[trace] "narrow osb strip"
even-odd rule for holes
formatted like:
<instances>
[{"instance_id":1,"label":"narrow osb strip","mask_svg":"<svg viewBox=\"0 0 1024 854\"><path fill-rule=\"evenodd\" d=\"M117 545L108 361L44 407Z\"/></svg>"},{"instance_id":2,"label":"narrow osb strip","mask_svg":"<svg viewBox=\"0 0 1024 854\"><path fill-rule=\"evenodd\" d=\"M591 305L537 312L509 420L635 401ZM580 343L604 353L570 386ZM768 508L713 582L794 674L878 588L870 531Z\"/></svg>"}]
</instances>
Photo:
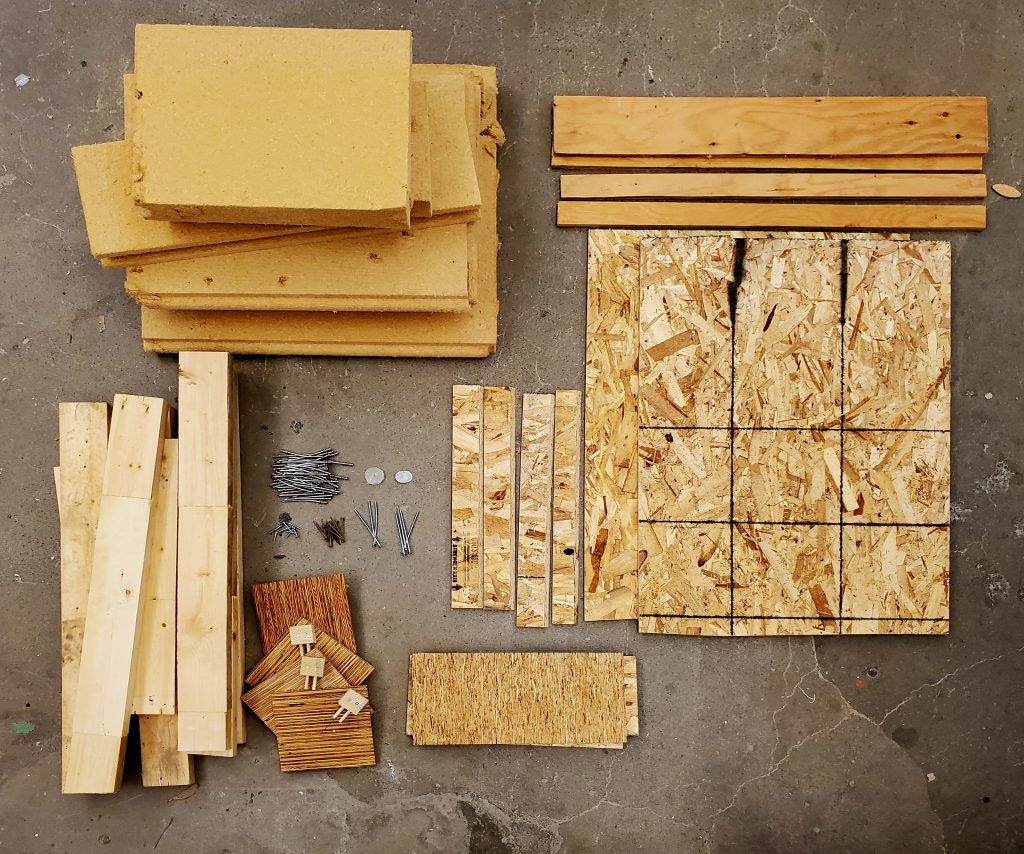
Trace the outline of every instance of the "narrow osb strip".
<instances>
[{"instance_id":1,"label":"narrow osb strip","mask_svg":"<svg viewBox=\"0 0 1024 854\"><path fill-rule=\"evenodd\" d=\"M645 634L685 635L694 636L724 637L731 635L730 620L729 616L707 618L693 617L642 616L639 619L639 632Z\"/></svg>"},{"instance_id":2,"label":"narrow osb strip","mask_svg":"<svg viewBox=\"0 0 1024 854\"><path fill-rule=\"evenodd\" d=\"M885 619L869 620L848 620L843 620L842 629L843 634L850 635L873 634L871 635L897 634L944 635L949 633L949 620L889 620Z\"/></svg>"},{"instance_id":3,"label":"narrow osb strip","mask_svg":"<svg viewBox=\"0 0 1024 854\"><path fill-rule=\"evenodd\" d=\"M333 716L339 709L339 700L346 690L319 690L281 693L273 698L273 714L275 720L281 771L292 771L373 766L376 762L372 735L372 711L368 705L357 715L350 715L341 723ZM367 688L357 685L353 689L368 699Z\"/></svg>"},{"instance_id":4,"label":"narrow osb strip","mask_svg":"<svg viewBox=\"0 0 1024 854\"><path fill-rule=\"evenodd\" d=\"M929 241L906 242L851 240L848 246L848 293L845 330L846 368L846 404L845 422L848 427L876 429L946 429L950 428L951 254L949 242Z\"/></svg>"},{"instance_id":5,"label":"narrow osb strip","mask_svg":"<svg viewBox=\"0 0 1024 854\"><path fill-rule=\"evenodd\" d=\"M746 248L743 280L739 289L736 320L734 425L738 427L822 427L839 426L841 405L841 284L840 280L841 244L836 241L750 240Z\"/></svg>"},{"instance_id":6,"label":"narrow osb strip","mask_svg":"<svg viewBox=\"0 0 1024 854\"><path fill-rule=\"evenodd\" d=\"M526 394L523 399L518 514L516 625L520 627L546 627L549 623L549 603L551 579L551 545L553 450L555 407L555 395Z\"/></svg>"},{"instance_id":7,"label":"narrow osb strip","mask_svg":"<svg viewBox=\"0 0 1024 854\"><path fill-rule=\"evenodd\" d=\"M691 237L687 238L650 238L641 243L640 304L639 418L642 426L729 427L730 421L732 327L729 298L736 246L734 239L725 237Z\"/></svg>"},{"instance_id":8,"label":"narrow osb strip","mask_svg":"<svg viewBox=\"0 0 1024 854\"><path fill-rule=\"evenodd\" d=\"M552 520L552 625L570 625L577 623L578 579L580 531L580 511L582 406L581 393L576 390L557 390L555 398L555 421Z\"/></svg>"},{"instance_id":9,"label":"narrow osb strip","mask_svg":"<svg viewBox=\"0 0 1024 854\"><path fill-rule=\"evenodd\" d=\"M639 515L641 520L676 521L728 521L730 517L730 462L731 440L728 429L698 429L692 430L644 429L639 432Z\"/></svg>"},{"instance_id":10,"label":"narrow osb strip","mask_svg":"<svg viewBox=\"0 0 1024 854\"><path fill-rule=\"evenodd\" d=\"M731 611L730 529L728 524L668 524L640 523L639 612L646 615L682 616L691 615L701 616L728 615Z\"/></svg>"},{"instance_id":11,"label":"narrow osb strip","mask_svg":"<svg viewBox=\"0 0 1024 854\"><path fill-rule=\"evenodd\" d=\"M483 608L493 610L512 610L512 569L514 565L515 547L514 527L515 471L514 467L516 394L515 389L499 387L486 387L483 392L484 422L483 458Z\"/></svg>"},{"instance_id":12,"label":"narrow osb strip","mask_svg":"<svg viewBox=\"0 0 1024 854\"><path fill-rule=\"evenodd\" d=\"M637 376L639 307L639 232L618 232L610 230L590 230L588 237L587 333L586 355L584 549L584 619L589 620L636 619L637 551Z\"/></svg>"},{"instance_id":13,"label":"narrow osb strip","mask_svg":"<svg viewBox=\"0 0 1024 854\"><path fill-rule=\"evenodd\" d=\"M271 730L276 732L273 705L274 696L282 692L304 690L307 678L300 674L300 662L296 660L289 662L284 668L273 673L249 691L242 695L242 700ZM324 676L318 680L318 689L339 688L348 688L349 684L334 667L330 662L326 660Z\"/></svg>"},{"instance_id":14,"label":"narrow osb strip","mask_svg":"<svg viewBox=\"0 0 1024 854\"><path fill-rule=\"evenodd\" d=\"M736 617L733 621L733 636L789 636L812 635L826 635L839 633L839 620L799 619L745 618Z\"/></svg>"},{"instance_id":15,"label":"narrow osb strip","mask_svg":"<svg viewBox=\"0 0 1024 854\"><path fill-rule=\"evenodd\" d=\"M456 608L482 608L482 568L481 551L483 526L482 509L482 442L483 390L481 386L469 385L454 385L452 393L452 515L451 538L451 607Z\"/></svg>"}]
</instances>

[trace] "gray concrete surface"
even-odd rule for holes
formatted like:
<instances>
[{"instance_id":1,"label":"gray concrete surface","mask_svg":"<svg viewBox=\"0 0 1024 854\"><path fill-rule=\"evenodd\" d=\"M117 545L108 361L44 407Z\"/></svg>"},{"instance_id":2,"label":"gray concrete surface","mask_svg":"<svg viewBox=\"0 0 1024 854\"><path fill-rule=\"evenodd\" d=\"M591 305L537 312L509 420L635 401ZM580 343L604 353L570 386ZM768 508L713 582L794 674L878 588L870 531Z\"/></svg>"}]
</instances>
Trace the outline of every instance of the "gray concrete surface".
<instances>
[{"instance_id":1,"label":"gray concrete surface","mask_svg":"<svg viewBox=\"0 0 1024 854\"><path fill-rule=\"evenodd\" d=\"M518 632L501 616L451 612L446 606L448 394L452 381L510 383L528 391L581 385L584 332L584 233L554 228L556 177L547 167L552 94L982 94L991 98L991 178L1012 183L1021 179L1022 12L1013 2L699 2L332 2L245 0L4 0L0 7L0 571L0 852L405 852L710 851L957 852L1024 851L1024 574L1021 247L1024 202L991 199L989 229L954 241L953 624L949 638L703 640L643 637L625 623ZM138 310L121 288L119 273L101 270L88 253L69 156L71 144L117 139L122 132L120 75L130 67L135 21L413 28L417 61L497 64L507 142L501 157L501 342L488 362L254 358L240 360L247 583L341 569L351 578L361 649L378 668L372 682L379 765L372 770L284 775L270 734L251 717L249 741L236 760L200 760L198 790L185 801L139 785L136 757L129 756L124 789L113 798L59 796L58 532L50 469L56 462L56 402L110 398L116 392L174 395L175 360L142 354ZM621 752L506 749L412 749L404 733L406 656L414 650L623 649L640 658L642 735ZM269 456L279 447L316 449L330 443L359 464L414 471L414 484L377 491L386 507L399 496L422 510L413 559L371 550L352 519L352 543L329 552L311 537L275 548L266 534L279 510L266 485ZM369 488L353 484L336 504L348 516ZM249 660L259 657L255 625L249 612Z\"/></svg>"}]
</instances>

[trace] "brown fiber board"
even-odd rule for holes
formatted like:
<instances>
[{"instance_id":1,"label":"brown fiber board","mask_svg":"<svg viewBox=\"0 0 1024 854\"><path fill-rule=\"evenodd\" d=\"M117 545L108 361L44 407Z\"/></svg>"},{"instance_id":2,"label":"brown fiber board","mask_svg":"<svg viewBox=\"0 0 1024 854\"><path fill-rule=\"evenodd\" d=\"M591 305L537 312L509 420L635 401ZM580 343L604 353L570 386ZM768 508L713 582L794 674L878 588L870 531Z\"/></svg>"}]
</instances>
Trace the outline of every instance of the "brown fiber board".
<instances>
[{"instance_id":1,"label":"brown fiber board","mask_svg":"<svg viewBox=\"0 0 1024 854\"><path fill-rule=\"evenodd\" d=\"M724 228L914 230L983 230L986 224L986 208L982 205L960 204L879 204L635 201L560 201L557 210L557 225L566 227L667 228L687 229L720 227Z\"/></svg>"},{"instance_id":2,"label":"brown fiber board","mask_svg":"<svg viewBox=\"0 0 1024 854\"><path fill-rule=\"evenodd\" d=\"M143 266L131 266L127 272L126 289L141 305L178 309L382 311L468 311L468 229L464 223L440 228L413 229L409 232L353 237Z\"/></svg>"},{"instance_id":3,"label":"brown fiber board","mask_svg":"<svg viewBox=\"0 0 1024 854\"><path fill-rule=\"evenodd\" d=\"M983 167L983 155L945 155L856 157L800 156L717 156L689 155L667 156L563 155L552 152L551 166L557 168L612 169L694 169L727 170L733 169L855 171L882 172L980 172Z\"/></svg>"},{"instance_id":4,"label":"brown fiber board","mask_svg":"<svg viewBox=\"0 0 1024 854\"><path fill-rule=\"evenodd\" d=\"M555 396L548 394L524 394L522 408L519 490L517 515L518 523L518 543L516 557L516 626L521 627L547 627L550 622L552 522L552 487L555 417Z\"/></svg>"},{"instance_id":5,"label":"brown fiber board","mask_svg":"<svg viewBox=\"0 0 1024 854\"><path fill-rule=\"evenodd\" d=\"M410 656L409 673L410 729L414 745L447 744L589 745L604 744L621 747L627 738L623 655L615 653L423 653Z\"/></svg>"},{"instance_id":6,"label":"brown fiber board","mask_svg":"<svg viewBox=\"0 0 1024 854\"><path fill-rule=\"evenodd\" d=\"M141 94L133 124L135 200L155 217L196 222L245 222L335 226L404 227L410 222L411 34L407 31L160 25L137 25L135 49L136 87Z\"/></svg>"},{"instance_id":7,"label":"brown fiber board","mask_svg":"<svg viewBox=\"0 0 1024 854\"><path fill-rule=\"evenodd\" d=\"M582 394L577 390L558 389L555 396L555 417L551 538L552 542L551 596L552 600L551 621L553 625L571 625L577 622L579 591L580 514L582 415Z\"/></svg>"},{"instance_id":8,"label":"brown fiber board","mask_svg":"<svg viewBox=\"0 0 1024 854\"><path fill-rule=\"evenodd\" d=\"M846 356L846 399L845 426L852 428L890 429L950 429L951 286L951 250L948 242L926 241L897 242L883 241L850 241L848 248L847 304L844 337Z\"/></svg>"},{"instance_id":9,"label":"brown fiber board","mask_svg":"<svg viewBox=\"0 0 1024 854\"><path fill-rule=\"evenodd\" d=\"M679 430L642 428L639 433L638 447L639 519L646 521L701 521L705 522L728 521L730 510L730 488L732 443L729 429L683 429Z\"/></svg>"},{"instance_id":10,"label":"brown fiber board","mask_svg":"<svg viewBox=\"0 0 1024 854\"><path fill-rule=\"evenodd\" d=\"M987 98L974 97L757 97L749 98L556 96L554 100L553 150L561 154L640 155L873 155L984 154L988 149Z\"/></svg>"},{"instance_id":11,"label":"brown fiber board","mask_svg":"<svg viewBox=\"0 0 1024 854\"><path fill-rule=\"evenodd\" d=\"M317 629L314 644L327 660L349 684L362 684L373 673L374 667L321 630ZM302 654L298 647L292 644L289 635L284 635L274 647L245 677L245 681L254 687L274 673L289 666L298 664ZM309 620L298 620L296 624L308 624Z\"/></svg>"},{"instance_id":12,"label":"brown fiber board","mask_svg":"<svg viewBox=\"0 0 1024 854\"><path fill-rule=\"evenodd\" d=\"M251 689L242 695L242 700L271 730L276 732L276 722L274 718L274 696L283 692L306 690L306 677L300 673L300 656L288 660L283 668L268 676ZM328 660L324 667L324 676L318 679L318 689L340 688L347 689L350 685Z\"/></svg>"},{"instance_id":13,"label":"brown fiber board","mask_svg":"<svg viewBox=\"0 0 1024 854\"><path fill-rule=\"evenodd\" d=\"M516 445L516 390L508 387L485 387L483 391L483 544L482 549L483 571L483 608L491 610L512 610L512 581L516 550L515 523L516 477L515 455Z\"/></svg>"},{"instance_id":14,"label":"brown fiber board","mask_svg":"<svg viewBox=\"0 0 1024 854\"><path fill-rule=\"evenodd\" d=\"M333 717L339 708L339 701L345 689L308 692L283 692L274 697L274 712L281 771L296 771L340 768L369 767L376 764L372 728L372 711L368 705L357 715L351 715L341 724ZM368 698L367 689L361 685L352 689Z\"/></svg>"},{"instance_id":15,"label":"brown fiber board","mask_svg":"<svg viewBox=\"0 0 1024 854\"><path fill-rule=\"evenodd\" d=\"M483 419L484 389L477 385L454 385L452 391L451 492L451 608L482 608L483 564L481 553L483 542L484 507L483 490Z\"/></svg>"},{"instance_id":16,"label":"brown fiber board","mask_svg":"<svg viewBox=\"0 0 1024 854\"><path fill-rule=\"evenodd\" d=\"M339 574L315 576L252 585L251 593L259 627L264 655L268 655L283 637L288 636L289 628L302 620L306 620L353 652L357 651L345 575Z\"/></svg>"},{"instance_id":17,"label":"brown fiber board","mask_svg":"<svg viewBox=\"0 0 1024 854\"><path fill-rule=\"evenodd\" d=\"M467 104L480 128L476 137L476 164L482 199L480 217L470 224L470 242L476 248L475 265L470 281L471 308L469 312L442 314L405 313L399 317L377 313L179 312L143 308L143 333L146 350L167 352L191 348L228 349L236 353L309 354L399 356L451 356L482 357L492 353L497 339L497 271L496 196L498 177L495 154L504 137L496 116L497 87L495 70L486 66L417 66L426 73L451 74L454 70L481 85L482 97L480 104Z\"/></svg>"},{"instance_id":18,"label":"brown fiber board","mask_svg":"<svg viewBox=\"0 0 1024 854\"><path fill-rule=\"evenodd\" d=\"M638 377L636 368L639 351L639 239L636 232L592 230L588 236L586 382L584 433L584 620L631 619L636 617L637 527L637 503Z\"/></svg>"},{"instance_id":19,"label":"brown fiber board","mask_svg":"<svg viewBox=\"0 0 1024 854\"><path fill-rule=\"evenodd\" d=\"M955 199L984 198L987 193L987 182L984 174L942 173L798 173L794 172L772 173L742 172L715 172L667 173L572 174L560 177L561 199L730 198L907 199Z\"/></svg>"}]
</instances>

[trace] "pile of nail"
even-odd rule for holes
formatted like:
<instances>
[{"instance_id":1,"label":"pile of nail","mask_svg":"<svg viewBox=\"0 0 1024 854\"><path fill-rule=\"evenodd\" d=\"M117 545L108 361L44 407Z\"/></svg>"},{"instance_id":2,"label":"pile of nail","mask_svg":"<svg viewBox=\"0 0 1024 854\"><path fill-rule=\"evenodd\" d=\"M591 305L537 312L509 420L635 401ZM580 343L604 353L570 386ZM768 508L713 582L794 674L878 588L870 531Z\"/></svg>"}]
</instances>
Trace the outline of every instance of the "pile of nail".
<instances>
[{"instance_id":1,"label":"pile of nail","mask_svg":"<svg viewBox=\"0 0 1024 854\"><path fill-rule=\"evenodd\" d=\"M371 535L373 542L372 544L374 548L383 548L378 538L379 528L379 504L375 501L367 501L367 516L365 519L358 509L354 511L362 524Z\"/></svg>"},{"instance_id":2,"label":"pile of nail","mask_svg":"<svg viewBox=\"0 0 1024 854\"><path fill-rule=\"evenodd\" d=\"M340 493L342 482L350 478L332 472L331 466L352 466L353 463L336 460L338 452L329 448L313 453L298 453L281 450L272 461L271 485L283 502L309 502L325 504Z\"/></svg>"},{"instance_id":3,"label":"pile of nail","mask_svg":"<svg viewBox=\"0 0 1024 854\"><path fill-rule=\"evenodd\" d=\"M333 544L343 544L345 541L345 518L336 518L334 519L328 519L322 522L314 521L314 525L326 542L329 547L333 548Z\"/></svg>"},{"instance_id":4,"label":"pile of nail","mask_svg":"<svg viewBox=\"0 0 1024 854\"><path fill-rule=\"evenodd\" d=\"M277 526L270 532L274 537L275 544L281 538L299 538L299 528L293 523L291 515L287 513L282 513L279 517Z\"/></svg>"},{"instance_id":5,"label":"pile of nail","mask_svg":"<svg viewBox=\"0 0 1024 854\"><path fill-rule=\"evenodd\" d=\"M398 529L400 540L400 551L402 556L408 556L412 554L411 537L419 514L418 512L412 517L411 524L407 519L404 512L401 508L396 507L395 513L396 517L396 524Z\"/></svg>"}]
</instances>

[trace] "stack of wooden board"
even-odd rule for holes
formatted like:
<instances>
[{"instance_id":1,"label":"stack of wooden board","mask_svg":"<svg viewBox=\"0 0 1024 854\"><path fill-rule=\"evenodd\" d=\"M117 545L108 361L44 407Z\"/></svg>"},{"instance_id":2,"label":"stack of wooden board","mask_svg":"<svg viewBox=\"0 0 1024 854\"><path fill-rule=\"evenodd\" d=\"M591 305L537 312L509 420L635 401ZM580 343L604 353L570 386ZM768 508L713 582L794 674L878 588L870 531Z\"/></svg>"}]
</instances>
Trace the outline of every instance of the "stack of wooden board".
<instances>
[{"instance_id":1,"label":"stack of wooden board","mask_svg":"<svg viewBox=\"0 0 1024 854\"><path fill-rule=\"evenodd\" d=\"M412 65L409 32L141 25L136 28L135 74L125 75L125 140L72 149L91 249L104 266L126 267L126 288L142 306L144 346L154 351L219 350L246 353L365 355L487 356L497 341L496 151L504 139L496 117L496 76L493 67Z\"/></svg>"},{"instance_id":2,"label":"stack of wooden board","mask_svg":"<svg viewBox=\"0 0 1024 854\"><path fill-rule=\"evenodd\" d=\"M408 686L407 731L415 745L523 745L602 748L623 748L628 738L639 734L637 658L616 653L423 653L410 656Z\"/></svg>"},{"instance_id":3,"label":"stack of wooden board","mask_svg":"<svg viewBox=\"0 0 1024 854\"><path fill-rule=\"evenodd\" d=\"M453 387L452 424L452 476L451 607L507 611L515 609L517 627L542 627L552 624L575 624L577 620L582 403L580 391L562 389L553 394L527 394L523 395L519 471L516 478L516 390L510 388L461 385Z\"/></svg>"},{"instance_id":4,"label":"stack of wooden board","mask_svg":"<svg viewBox=\"0 0 1024 854\"><path fill-rule=\"evenodd\" d=\"M589 240L585 495L585 620L637 619L642 632L703 635L948 633L949 625L950 244L849 235L707 234L594 230Z\"/></svg>"},{"instance_id":5,"label":"stack of wooden board","mask_svg":"<svg viewBox=\"0 0 1024 854\"><path fill-rule=\"evenodd\" d=\"M368 701L369 697L365 683L375 668L357 655L345 579L341 574L253 585L253 595L265 656L244 678L251 687L241 699L277 736L281 769L287 771L373 766L375 762L370 706L340 722L339 703L347 692L354 691ZM323 674L314 683L301 673L303 656L323 658ZM292 628L306 627L311 641L303 648L293 643Z\"/></svg>"},{"instance_id":6,"label":"stack of wooden board","mask_svg":"<svg viewBox=\"0 0 1024 854\"><path fill-rule=\"evenodd\" d=\"M552 166L627 170L616 174L577 174L562 176L558 225L575 226L839 229L982 229L986 224L983 204L936 204L937 200L981 199L987 194L981 159L988 148L987 99L974 97L802 97L753 98L560 96L554 99Z\"/></svg>"}]
</instances>

